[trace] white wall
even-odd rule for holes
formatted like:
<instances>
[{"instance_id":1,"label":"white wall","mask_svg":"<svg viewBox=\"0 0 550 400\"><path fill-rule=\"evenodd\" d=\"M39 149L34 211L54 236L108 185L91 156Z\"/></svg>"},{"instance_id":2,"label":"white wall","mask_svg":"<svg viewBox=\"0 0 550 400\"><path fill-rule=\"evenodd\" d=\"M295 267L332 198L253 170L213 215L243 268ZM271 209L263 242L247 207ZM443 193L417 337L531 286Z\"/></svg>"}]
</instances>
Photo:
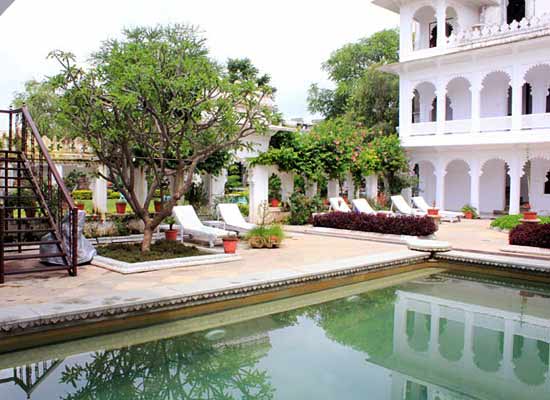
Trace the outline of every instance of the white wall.
<instances>
[{"instance_id":1,"label":"white wall","mask_svg":"<svg viewBox=\"0 0 550 400\"><path fill-rule=\"evenodd\" d=\"M445 179L445 203L444 208L447 210L457 211L461 210L463 206L470 203L470 183L469 166L463 161L457 160L450 163L447 168L447 173Z\"/></svg>"},{"instance_id":2,"label":"white wall","mask_svg":"<svg viewBox=\"0 0 550 400\"><path fill-rule=\"evenodd\" d=\"M505 195L506 179L505 162L501 160L490 160L484 165L482 174L480 180L480 211L484 213L491 213L495 210L503 210L505 207Z\"/></svg>"},{"instance_id":3,"label":"white wall","mask_svg":"<svg viewBox=\"0 0 550 400\"><path fill-rule=\"evenodd\" d=\"M481 95L481 117L498 117L507 116L508 110L508 95L509 81L505 81L509 78L503 73L494 73L485 78L483 84L484 86Z\"/></svg>"},{"instance_id":4,"label":"white wall","mask_svg":"<svg viewBox=\"0 0 550 400\"><path fill-rule=\"evenodd\" d=\"M427 162L419 162L419 182L420 196L422 196L430 206L435 202L436 188L436 179L434 167L431 163Z\"/></svg>"},{"instance_id":5,"label":"white wall","mask_svg":"<svg viewBox=\"0 0 550 400\"><path fill-rule=\"evenodd\" d=\"M546 13L550 13L550 1L546 0L530 0L530 1L534 2L534 12L536 16L541 16Z\"/></svg>"},{"instance_id":6,"label":"white wall","mask_svg":"<svg viewBox=\"0 0 550 400\"><path fill-rule=\"evenodd\" d=\"M452 116L453 120L471 119L471 93L469 87L469 83L463 79L455 79L448 84L447 91L447 95L451 102ZM450 119L448 114L446 119Z\"/></svg>"},{"instance_id":7,"label":"white wall","mask_svg":"<svg viewBox=\"0 0 550 400\"><path fill-rule=\"evenodd\" d=\"M531 161L531 188L529 197L531 206L532 206L533 210L546 215L550 215L550 195L544 195L544 187L546 180L546 176L550 168L550 160L535 159Z\"/></svg>"}]
</instances>

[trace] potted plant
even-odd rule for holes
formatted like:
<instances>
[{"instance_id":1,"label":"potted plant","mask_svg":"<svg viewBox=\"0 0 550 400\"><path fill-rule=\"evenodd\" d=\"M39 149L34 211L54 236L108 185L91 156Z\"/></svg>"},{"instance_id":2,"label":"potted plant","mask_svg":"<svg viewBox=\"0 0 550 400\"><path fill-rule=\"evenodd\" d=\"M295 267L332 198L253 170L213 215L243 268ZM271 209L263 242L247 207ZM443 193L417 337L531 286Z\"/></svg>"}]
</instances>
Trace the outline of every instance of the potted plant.
<instances>
[{"instance_id":1,"label":"potted plant","mask_svg":"<svg viewBox=\"0 0 550 400\"><path fill-rule=\"evenodd\" d=\"M533 211L524 211L523 214L523 219L525 220L532 221L537 220L538 216L537 217L537 212Z\"/></svg>"},{"instance_id":2,"label":"potted plant","mask_svg":"<svg viewBox=\"0 0 550 400\"><path fill-rule=\"evenodd\" d=\"M82 211L85 210L85 204L80 202L76 202L75 204L77 208L77 209Z\"/></svg>"},{"instance_id":3,"label":"potted plant","mask_svg":"<svg viewBox=\"0 0 550 400\"><path fill-rule=\"evenodd\" d=\"M280 202L279 201L277 198L273 198L270 200L271 206L272 207L279 207Z\"/></svg>"},{"instance_id":4,"label":"potted plant","mask_svg":"<svg viewBox=\"0 0 550 400\"><path fill-rule=\"evenodd\" d=\"M439 215L439 209L434 207L430 207L432 208L428 208L428 215L431 216L435 216Z\"/></svg>"},{"instance_id":5,"label":"potted plant","mask_svg":"<svg viewBox=\"0 0 550 400\"><path fill-rule=\"evenodd\" d=\"M176 222L175 218L171 216L165 218L164 222L169 225L169 229L165 232L165 239L168 241L177 241L177 237L178 231L179 230L173 229L173 226Z\"/></svg>"},{"instance_id":6,"label":"potted plant","mask_svg":"<svg viewBox=\"0 0 550 400\"><path fill-rule=\"evenodd\" d=\"M224 253L229 254L235 254L236 252L237 246L239 239L236 235L230 235L222 237L222 242L223 240Z\"/></svg>"},{"instance_id":7,"label":"potted plant","mask_svg":"<svg viewBox=\"0 0 550 400\"><path fill-rule=\"evenodd\" d=\"M476 208L471 206L472 205L465 205L462 209L461 211L464 213L466 219L473 219L478 218L477 210Z\"/></svg>"},{"instance_id":8,"label":"potted plant","mask_svg":"<svg viewBox=\"0 0 550 400\"><path fill-rule=\"evenodd\" d=\"M274 225L268 226L262 225L264 226L259 226L249 231L247 235L247 239L250 247L255 248L278 248L280 245L284 238L284 233L282 229L279 225Z\"/></svg>"},{"instance_id":9,"label":"potted plant","mask_svg":"<svg viewBox=\"0 0 550 400\"><path fill-rule=\"evenodd\" d=\"M126 208L127 204L126 201L122 200L120 200L115 203L117 215L118 214L125 214L126 212Z\"/></svg>"}]
</instances>

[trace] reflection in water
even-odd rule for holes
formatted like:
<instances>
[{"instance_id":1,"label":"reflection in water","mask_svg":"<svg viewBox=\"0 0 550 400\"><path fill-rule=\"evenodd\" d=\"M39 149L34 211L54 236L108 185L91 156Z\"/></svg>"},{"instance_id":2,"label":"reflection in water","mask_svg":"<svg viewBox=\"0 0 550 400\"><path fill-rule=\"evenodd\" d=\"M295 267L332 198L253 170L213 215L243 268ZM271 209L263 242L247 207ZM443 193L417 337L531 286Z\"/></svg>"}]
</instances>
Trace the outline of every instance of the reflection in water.
<instances>
[{"instance_id":1,"label":"reflection in water","mask_svg":"<svg viewBox=\"0 0 550 400\"><path fill-rule=\"evenodd\" d=\"M126 400L204 399L371 398L384 400L471 399L481 397L488 400L537 399L550 397L549 361L550 357L550 300L545 293L524 298L512 284L492 284L491 301L484 301L487 283L480 283L474 279L445 274L433 284L410 282L399 286L355 295L351 302L348 295L341 299L223 327L223 335L214 335L212 330L107 350L99 350L59 360L41 361L24 367L10 368L0 371L0 399L22 399L27 398L77 400L99 399Z\"/></svg>"}]
</instances>

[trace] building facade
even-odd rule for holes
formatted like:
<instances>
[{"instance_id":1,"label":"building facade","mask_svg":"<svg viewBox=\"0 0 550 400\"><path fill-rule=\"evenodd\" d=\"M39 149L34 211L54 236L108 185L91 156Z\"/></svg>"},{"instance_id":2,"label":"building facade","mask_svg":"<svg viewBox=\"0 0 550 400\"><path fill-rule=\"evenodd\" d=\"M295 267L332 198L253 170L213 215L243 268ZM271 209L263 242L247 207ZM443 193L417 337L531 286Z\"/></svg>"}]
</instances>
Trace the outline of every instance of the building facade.
<instances>
[{"instance_id":1,"label":"building facade","mask_svg":"<svg viewBox=\"0 0 550 400\"><path fill-rule=\"evenodd\" d=\"M400 136L419 178L419 192L428 202L449 210L459 210L466 204L474 205L482 214L503 213L518 214L522 206L528 206L542 214L550 214L550 0L374 0L374 4L400 14L400 62L384 67L385 71L398 74L400 78Z\"/></svg>"}]
</instances>

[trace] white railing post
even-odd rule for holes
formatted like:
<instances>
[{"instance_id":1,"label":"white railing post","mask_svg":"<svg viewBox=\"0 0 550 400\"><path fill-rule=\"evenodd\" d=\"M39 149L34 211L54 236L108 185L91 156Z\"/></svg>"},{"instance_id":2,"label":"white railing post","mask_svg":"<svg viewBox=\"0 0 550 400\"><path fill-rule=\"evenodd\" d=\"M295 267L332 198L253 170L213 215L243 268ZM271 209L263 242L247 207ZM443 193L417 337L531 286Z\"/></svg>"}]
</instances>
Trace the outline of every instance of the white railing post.
<instances>
[{"instance_id":1,"label":"white railing post","mask_svg":"<svg viewBox=\"0 0 550 400\"><path fill-rule=\"evenodd\" d=\"M438 0L436 13L437 25L437 48L444 48L446 45L446 11L447 5L445 0Z\"/></svg>"},{"instance_id":2,"label":"white railing post","mask_svg":"<svg viewBox=\"0 0 550 400\"><path fill-rule=\"evenodd\" d=\"M514 66L512 81L512 130L517 131L522 130L522 114L523 88L524 80L518 65Z\"/></svg>"},{"instance_id":3,"label":"white railing post","mask_svg":"<svg viewBox=\"0 0 550 400\"><path fill-rule=\"evenodd\" d=\"M441 80L438 83L436 94L437 104L437 134L443 134L445 130L446 110L446 95L447 93L445 81Z\"/></svg>"}]
</instances>

